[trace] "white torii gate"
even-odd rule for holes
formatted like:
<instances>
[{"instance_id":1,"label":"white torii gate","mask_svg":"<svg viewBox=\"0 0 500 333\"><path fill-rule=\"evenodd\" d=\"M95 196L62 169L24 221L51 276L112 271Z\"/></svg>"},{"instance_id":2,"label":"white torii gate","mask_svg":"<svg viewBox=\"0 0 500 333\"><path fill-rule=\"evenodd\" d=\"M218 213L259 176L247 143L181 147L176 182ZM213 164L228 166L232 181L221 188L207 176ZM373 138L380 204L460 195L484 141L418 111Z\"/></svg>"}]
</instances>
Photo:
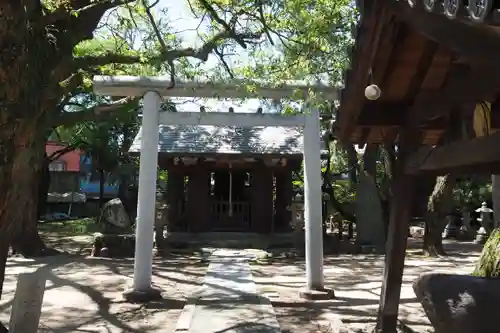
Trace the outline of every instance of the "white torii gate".
<instances>
[{"instance_id":1,"label":"white torii gate","mask_svg":"<svg viewBox=\"0 0 500 333\"><path fill-rule=\"evenodd\" d=\"M255 126L304 126L303 142L304 168L306 271L306 293L324 290L322 226L322 207L319 110L314 107L308 115L283 116L275 114L212 112L160 112L161 96L175 97L228 98L250 98L255 97L277 99L296 97L299 92L305 99L312 90L326 100L338 100L338 89L320 85L316 86L254 87L250 92L247 88L248 83L235 81L225 84L177 82L174 88L170 88L170 79L158 77L108 76L94 76L94 93L111 96L144 96L143 105L142 130L140 161L135 253L133 286L127 297L131 299L145 299L159 297L159 292L152 287L152 271L155 210L159 133L159 124L172 125Z\"/></svg>"}]
</instances>

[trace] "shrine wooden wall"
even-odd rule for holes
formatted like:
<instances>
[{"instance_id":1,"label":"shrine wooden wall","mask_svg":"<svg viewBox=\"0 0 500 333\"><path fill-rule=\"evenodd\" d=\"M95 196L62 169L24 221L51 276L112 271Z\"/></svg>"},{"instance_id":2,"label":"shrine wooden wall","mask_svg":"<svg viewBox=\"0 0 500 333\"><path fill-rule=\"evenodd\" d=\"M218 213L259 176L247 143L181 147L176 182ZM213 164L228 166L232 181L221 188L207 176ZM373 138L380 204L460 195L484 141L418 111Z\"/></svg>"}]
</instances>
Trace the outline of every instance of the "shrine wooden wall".
<instances>
[{"instance_id":1,"label":"shrine wooden wall","mask_svg":"<svg viewBox=\"0 0 500 333\"><path fill-rule=\"evenodd\" d=\"M189 232L208 232L221 227L214 224L211 212L214 202L228 200L210 195L211 177L211 172L229 172L228 169L213 170L206 165L199 165L182 168L178 166L168 169L167 198L169 205L169 230L174 232L178 231ZM235 219L234 223L241 223L241 226L235 225L233 231L247 231L263 233L286 231L291 219L291 213L288 208L292 201L292 168L288 167L274 168L263 165L258 165L246 170L250 173L250 186L249 193L245 194L246 200L242 199L242 194L234 193L239 199L233 197L233 201L248 201L250 206L249 224Z\"/></svg>"}]
</instances>

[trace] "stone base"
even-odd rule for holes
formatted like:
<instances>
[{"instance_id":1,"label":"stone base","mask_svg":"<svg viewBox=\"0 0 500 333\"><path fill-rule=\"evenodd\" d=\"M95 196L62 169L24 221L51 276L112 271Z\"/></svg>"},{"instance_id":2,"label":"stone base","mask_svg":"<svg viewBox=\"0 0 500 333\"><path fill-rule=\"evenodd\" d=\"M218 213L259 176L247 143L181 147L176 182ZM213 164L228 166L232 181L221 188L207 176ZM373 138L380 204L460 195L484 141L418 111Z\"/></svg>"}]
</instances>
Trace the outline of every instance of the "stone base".
<instances>
[{"instance_id":1,"label":"stone base","mask_svg":"<svg viewBox=\"0 0 500 333\"><path fill-rule=\"evenodd\" d=\"M160 300L162 299L162 290L158 288L152 287L147 290L143 290L139 291L132 288L124 291L123 296L126 301L132 303L143 303Z\"/></svg>"},{"instance_id":2,"label":"stone base","mask_svg":"<svg viewBox=\"0 0 500 333\"><path fill-rule=\"evenodd\" d=\"M488 238L488 235L484 234L477 234L474 240L474 243L477 244L484 245L486 242Z\"/></svg>"},{"instance_id":3,"label":"stone base","mask_svg":"<svg viewBox=\"0 0 500 333\"><path fill-rule=\"evenodd\" d=\"M314 289L310 289L306 288L299 291L299 296L304 299L309 300L326 300L335 298L335 295L334 290L325 288L320 290Z\"/></svg>"}]
</instances>

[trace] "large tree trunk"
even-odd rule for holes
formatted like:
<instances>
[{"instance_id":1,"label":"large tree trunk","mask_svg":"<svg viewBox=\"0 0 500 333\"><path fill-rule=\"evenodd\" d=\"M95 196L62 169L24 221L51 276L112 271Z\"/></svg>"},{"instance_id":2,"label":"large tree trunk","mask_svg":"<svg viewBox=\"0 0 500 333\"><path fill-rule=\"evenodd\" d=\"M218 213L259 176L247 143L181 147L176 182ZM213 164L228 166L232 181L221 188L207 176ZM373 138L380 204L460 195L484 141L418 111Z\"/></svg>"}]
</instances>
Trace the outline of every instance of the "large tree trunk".
<instances>
[{"instance_id":1,"label":"large tree trunk","mask_svg":"<svg viewBox=\"0 0 500 333\"><path fill-rule=\"evenodd\" d=\"M47 202L48 196L51 180L51 176L49 168L50 161L45 153L42 167L40 171L40 178L38 194L38 198L37 217L39 218L45 214L47 210Z\"/></svg>"},{"instance_id":2,"label":"large tree trunk","mask_svg":"<svg viewBox=\"0 0 500 333\"><path fill-rule=\"evenodd\" d=\"M45 142L43 139L35 143L31 146L25 148L24 152L25 158L29 158L30 162L25 167L24 178L30 179L30 184L26 186L22 194L25 205L21 208L23 217L22 228L21 232L15 234L11 241L11 245L14 253L29 257L43 256L54 252L49 250L41 238L38 231L38 221L40 214L40 209L45 206L45 202L40 203L41 200L46 200L46 198L41 198L43 192L45 193L49 190L45 173L49 170L47 165L46 167L45 150L44 146Z\"/></svg>"},{"instance_id":3,"label":"large tree trunk","mask_svg":"<svg viewBox=\"0 0 500 333\"><path fill-rule=\"evenodd\" d=\"M40 126L36 119L12 119L10 110L0 108L0 234L0 282L3 282L5 271L5 265L7 258L8 244L21 254L33 255L41 249L46 248L37 233L37 211L39 171L43 160L43 155L44 137L45 128Z\"/></svg>"},{"instance_id":4,"label":"large tree trunk","mask_svg":"<svg viewBox=\"0 0 500 333\"><path fill-rule=\"evenodd\" d=\"M449 211L451 205L452 193L456 183L456 176L448 173L447 175L438 177L432 193L429 197L427 208L423 249L427 255L432 256L446 255L442 243L442 234L445 224L445 218Z\"/></svg>"},{"instance_id":5,"label":"large tree trunk","mask_svg":"<svg viewBox=\"0 0 500 333\"><path fill-rule=\"evenodd\" d=\"M22 252L34 254L36 248L43 245L37 231L38 195L38 178L43 156L46 130L55 124L60 111L59 104L64 94L77 86L81 81L81 75L70 76L77 71L72 60L73 47L80 41L93 38L92 33L105 11L116 5L106 1L102 6L94 6L80 14L78 20L68 12L68 16L49 23L48 27L44 22L44 9L40 2L1 1L0 6L2 17L0 24L0 40L2 44L0 51L0 235L0 282L3 282L5 273L3 267L6 261L6 247L9 243ZM5 328L0 325L0 332Z\"/></svg>"}]
</instances>

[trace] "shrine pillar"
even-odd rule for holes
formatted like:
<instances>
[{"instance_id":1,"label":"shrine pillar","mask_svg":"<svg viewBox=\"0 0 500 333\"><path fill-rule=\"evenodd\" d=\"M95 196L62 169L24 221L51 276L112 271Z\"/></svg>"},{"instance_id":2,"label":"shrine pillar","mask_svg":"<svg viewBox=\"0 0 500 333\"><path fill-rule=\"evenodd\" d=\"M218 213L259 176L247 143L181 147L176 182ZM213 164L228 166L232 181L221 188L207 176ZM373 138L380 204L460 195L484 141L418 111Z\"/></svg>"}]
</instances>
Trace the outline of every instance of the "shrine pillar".
<instances>
[{"instance_id":1,"label":"shrine pillar","mask_svg":"<svg viewBox=\"0 0 500 333\"><path fill-rule=\"evenodd\" d=\"M210 185L209 181L210 173L206 168L195 166L190 172L188 181L187 192L186 213L188 217L187 226L188 230L192 232L201 232L207 230L208 228L210 204L209 195Z\"/></svg>"},{"instance_id":2,"label":"shrine pillar","mask_svg":"<svg viewBox=\"0 0 500 333\"><path fill-rule=\"evenodd\" d=\"M269 168L264 167L252 170L251 183L251 230L255 232L264 233L268 233L272 231L272 226L274 214L273 209L273 170Z\"/></svg>"},{"instance_id":3,"label":"shrine pillar","mask_svg":"<svg viewBox=\"0 0 500 333\"><path fill-rule=\"evenodd\" d=\"M152 288L151 283L153 254L155 211L158 156L159 126L158 118L159 114L161 99L159 95L155 92L150 91L144 95L143 104L143 109L139 177L138 199L134 267L133 285L132 290L125 293L124 296L131 300L138 297L156 298L161 296L160 292Z\"/></svg>"},{"instance_id":4,"label":"shrine pillar","mask_svg":"<svg viewBox=\"0 0 500 333\"><path fill-rule=\"evenodd\" d=\"M279 169L275 171L275 184L276 188L275 207L275 226L277 230L284 230L288 228L291 221L291 215L290 206L292 202L293 191L292 180L292 170L288 169Z\"/></svg>"},{"instance_id":5,"label":"shrine pillar","mask_svg":"<svg viewBox=\"0 0 500 333\"><path fill-rule=\"evenodd\" d=\"M184 174L178 170L168 169L167 192L168 216L168 225L169 231L185 231L185 228L181 224L180 218L182 213L181 206L184 199Z\"/></svg>"}]
</instances>

